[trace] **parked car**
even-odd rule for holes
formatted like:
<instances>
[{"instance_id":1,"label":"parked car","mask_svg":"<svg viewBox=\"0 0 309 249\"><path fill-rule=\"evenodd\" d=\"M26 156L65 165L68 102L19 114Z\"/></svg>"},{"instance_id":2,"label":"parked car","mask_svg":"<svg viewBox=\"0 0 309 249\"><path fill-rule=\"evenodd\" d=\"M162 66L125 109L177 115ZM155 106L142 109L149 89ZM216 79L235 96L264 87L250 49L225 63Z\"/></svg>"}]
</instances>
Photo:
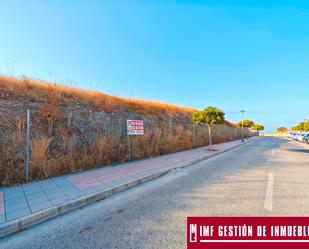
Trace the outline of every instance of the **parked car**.
<instances>
[{"instance_id":1,"label":"parked car","mask_svg":"<svg viewBox=\"0 0 309 249\"><path fill-rule=\"evenodd\" d=\"M293 139L294 141L296 133L294 132L289 132L288 134L288 138Z\"/></svg>"},{"instance_id":2,"label":"parked car","mask_svg":"<svg viewBox=\"0 0 309 249\"><path fill-rule=\"evenodd\" d=\"M309 144L309 134L305 134L303 138L303 142Z\"/></svg>"},{"instance_id":3,"label":"parked car","mask_svg":"<svg viewBox=\"0 0 309 249\"><path fill-rule=\"evenodd\" d=\"M309 141L309 134L305 133L297 132L290 132L289 131L288 136L290 139L302 142L306 142L306 144L308 139Z\"/></svg>"},{"instance_id":4,"label":"parked car","mask_svg":"<svg viewBox=\"0 0 309 249\"><path fill-rule=\"evenodd\" d=\"M303 142L303 139L305 135L304 133L300 133L296 136L296 140L302 142Z\"/></svg>"},{"instance_id":5,"label":"parked car","mask_svg":"<svg viewBox=\"0 0 309 249\"><path fill-rule=\"evenodd\" d=\"M299 133L292 133L291 135L291 139L296 140L297 140L297 138L299 135Z\"/></svg>"}]
</instances>

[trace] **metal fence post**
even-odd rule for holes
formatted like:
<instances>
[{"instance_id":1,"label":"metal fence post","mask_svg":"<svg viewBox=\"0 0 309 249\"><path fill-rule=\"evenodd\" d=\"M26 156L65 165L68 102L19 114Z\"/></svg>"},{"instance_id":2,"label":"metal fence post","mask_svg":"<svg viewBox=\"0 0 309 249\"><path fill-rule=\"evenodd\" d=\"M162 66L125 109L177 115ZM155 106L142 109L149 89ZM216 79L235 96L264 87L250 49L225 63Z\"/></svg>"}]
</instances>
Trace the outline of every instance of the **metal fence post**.
<instances>
[{"instance_id":1,"label":"metal fence post","mask_svg":"<svg viewBox=\"0 0 309 249\"><path fill-rule=\"evenodd\" d=\"M112 111L111 115L111 119L110 117L111 123L111 134L112 132L111 137L113 137L115 140L116 136L115 133L116 135L115 128L115 116L113 115L115 115Z\"/></svg>"},{"instance_id":2,"label":"metal fence post","mask_svg":"<svg viewBox=\"0 0 309 249\"><path fill-rule=\"evenodd\" d=\"M128 149L128 160L131 161L131 144L130 135L127 135Z\"/></svg>"},{"instance_id":3,"label":"metal fence post","mask_svg":"<svg viewBox=\"0 0 309 249\"><path fill-rule=\"evenodd\" d=\"M193 140L193 147L195 147L195 125L193 122L192 127L193 125L192 129L193 128L192 132Z\"/></svg>"},{"instance_id":4,"label":"metal fence post","mask_svg":"<svg viewBox=\"0 0 309 249\"><path fill-rule=\"evenodd\" d=\"M170 117L169 123L170 137L169 141L169 145L170 149L169 147L170 152L172 152L172 118Z\"/></svg>"},{"instance_id":5,"label":"metal fence post","mask_svg":"<svg viewBox=\"0 0 309 249\"><path fill-rule=\"evenodd\" d=\"M27 122L26 139L26 179L27 183L29 181L30 173L30 156L31 150L30 152L31 142L31 116L30 111L31 110L27 109Z\"/></svg>"}]
</instances>

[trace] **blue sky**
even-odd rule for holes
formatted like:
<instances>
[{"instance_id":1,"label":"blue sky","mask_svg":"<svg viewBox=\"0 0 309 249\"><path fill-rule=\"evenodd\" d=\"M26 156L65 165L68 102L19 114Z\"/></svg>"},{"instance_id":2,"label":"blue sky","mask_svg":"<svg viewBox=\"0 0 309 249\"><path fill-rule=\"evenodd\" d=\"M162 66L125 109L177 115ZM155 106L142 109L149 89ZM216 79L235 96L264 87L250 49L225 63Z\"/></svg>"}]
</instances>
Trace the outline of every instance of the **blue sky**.
<instances>
[{"instance_id":1,"label":"blue sky","mask_svg":"<svg viewBox=\"0 0 309 249\"><path fill-rule=\"evenodd\" d=\"M309 93L309 5L308 1L261 0L243 1L232 0L194 1L185 0L171 1L167 0L81 1L0 1L0 73L18 76L23 74L33 77L85 88L103 91L114 95L168 102L183 106L188 106L200 109L210 105L217 106L225 111L229 120L237 122L240 118L240 110L245 108L247 117L265 125L267 131L271 131L280 125L291 126L309 117L308 99Z\"/></svg>"}]
</instances>

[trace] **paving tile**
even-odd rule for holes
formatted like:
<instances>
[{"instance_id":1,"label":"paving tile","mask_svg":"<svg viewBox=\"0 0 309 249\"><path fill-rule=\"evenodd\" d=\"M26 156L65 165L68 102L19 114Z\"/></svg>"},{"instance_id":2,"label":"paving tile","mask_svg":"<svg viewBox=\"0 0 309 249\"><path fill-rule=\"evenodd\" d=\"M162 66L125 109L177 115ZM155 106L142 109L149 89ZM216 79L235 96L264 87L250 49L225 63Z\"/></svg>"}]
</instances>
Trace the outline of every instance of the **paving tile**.
<instances>
[{"instance_id":1,"label":"paving tile","mask_svg":"<svg viewBox=\"0 0 309 249\"><path fill-rule=\"evenodd\" d=\"M53 185L49 185L47 186L43 185L42 184L41 189L46 192L47 191L54 191L54 189L58 189L59 187L55 184Z\"/></svg>"},{"instance_id":2,"label":"paving tile","mask_svg":"<svg viewBox=\"0 0 309 249\"><path fill-rule=\"evenodd\" d=\"M60 183L59 182L58 187L65 187L72 186L72 183L68 181Z\"/></svg>"},{"instance_id":3,"label":"paving tile","mask_svg":"<svg viewBox=\"0 0 309 249\"><path fill-rule=\"evenodd\" d=\"M58 184L58 188L60 186L67 185L71 185L70 182L65 178L67 177L63 177L61 178L53 178L54 184L55 182L57 186Z\"/></svg>"},{"instance_id":4,"label":"paving tile","mask_svg":"<svg viewBox=\"0 0 309 249\"><path fill-rule=\"evenodd\" d=\"M80 190L76 189L71 189L69 190L64 190L64 192L66 195L73 194L79 194L82 192Z\"/></svg>"},{"instance_id":5,"label":"paving tile","mask_svg":"<svg viewBox=\"0 0 309 249\"><path fill-rule=\"evenodd\" d=\"M32 213L43 210L44 209L46 209L52 207L52 204L49 202L42 202L44 203L40 203L32 205L30 203L30 208L32 212Z\"/></svg>"},{"instance_id":6,"label":"paving tile","mask_svg":"<svg viewBox=\"0 0 309 249\"><path fill-rule=\"evenodd\" d=\"M58 205L62 203L64 203L70 200L71 199L67 197L64 197L60 198L52 199L50 200L53 205Z\"/></svg>"},{"instance_id":7,"label":"paving tile","mask_svg":"<svg viewBox=\"0 0 309 249\"><path fill-rule=\"evenodd\" d=\"M15 192L6 192L5 190L4 195L5 200L8 200L22 197L24 196L24 192L23 191Z\"/></svg>"},{"instance_id":8,"label":"paving tile","mask_svg":"<svg viewBox=\"0 0 309 249\"><path fill-rule=\"evenodd\" d=\"M15 219L20 218L27 215L31 214L30 210L29 208L25 209L27 208L23 209L22 209L12 212L10 212L6 213L7 221L10 221Z\"/></svg>"},{"instance_id":9,"label":"paving tile","mask_svg":"<svg viewBox=\"0 0 309 249\"><path fill-rule=\"evenodd\" d=\"M95 188L87 188L89 189L82 190L83 195L84 194L88 194L93 193L99 191Z\"/></svg>"},{"instance_id":10,"label":"paving tile","mask_svg":"<svg viewBox=\"0 0 309 249\"><path fill-rule=\"evenodd\" d=\"M6 199L16 198L16 197L24 195L24 193L22 189L18 190L14 190L12 191L8 190L4 190L3 192Z\"/></svg>"},{"instance_id":11,"label":"paving tile","mask_svg":"<svg viewBox=\"0 0 309 249\"><path fill-rule=\"evenodd\" d=\"M70 197L71 199L71 196L79 196L83 193L79 191L80 192L74 191L68 191L66 192L65 193L66 197Z\"/></svg>"},{"instance_id":12,"label":"paving tile","mask_svg":"<svg viewBox=\"0 0 309 249\"><path fill-rule=\"evenodd\" d=\"M102 184L97 184L99 185L95 186L96 189L101 190L106 188L109 186L105 183L100 183Z\"/></svg>"},{"instance_id":13,"label":"paving tile","mask_svg":"<svg viewBox=\"0 0 309 249\"><path fill-rule=\"evenodd\" d=\"M58 191L58 192L47 193L47 195L46 195L48 199L55 199L63 197L67 197L66 196L62 191Z\"/></svg>"},{"instance_id":14,"label":"paving tile","mask_svg":"<svg viewBox=\"0 0 309 249\"><path fill-rule=\"evenodd\" d=\"M51 178L52 181L57 182L65 182L66 180L66 176L59 176L61 177L57 177Z\"/></svg>"},{"instance_id":15,"label":"paving tile","mask_svg":"<svg viewBox=\"0 0 309 249\"><path fill-rule=\"evenodd\" d=\"M113 180L109 182L107 182L107 185L111 186L115 186L120 184L124 182L123 181L122 179L115 179L117 180Z\"/></svg>"},{"instance_id":16,"label":"paving tile","mask_svg":"<svg viewBox=\"0 0 309 249\"><path fill-rule=\"evenodd\" d=\"M44 197L40 197L38 198L32 199L28 201L30 206L40 204L45 202L49 202L48 198L45 196Z\"/></svg>"},{"instance_id":17,"label":"paving tile","mask_svg":"<svg viewBox=\"0 0 309 249\"><path fill-rule=\"evenodd\" d=\"M31 189L25 189L24 192L26 194L32 194L42 192L42 189L40 188L35 188Z\"/></svg>"},{"instance_id":18,"label":"paving tile","mask_svg":"<svg viewBox=\"0 0 309 249\"><path fill-rule=\"evenodd\" d=\"M75 192L79 192L81 191L77 188L72 186L68 187L62 188L60 189L65 193Z\"/></svg>"},{"instance_id":19,"label":"paving tile","mask_svg":"<svg viewBox=\"0 0 309 249\"><path fill-rule=\"evenodd\" d=\"M49 190L47 191L59 188L57 184L55 183L51 184L45 185L40 185L43 190Z\"/></svg>"},{"instance_id":20,"label":"paving tile","mask_svg":"<svg viewBox=\"0 0 309 249\"><path fill-rule=\"evenodd\" d=\"M64 192L67 191L80 191L76 186L70 185L72 186L67 186L59 188Z\"/></svg>"},{"instance_id":21,"label":"paving tile","mask_svg":"<svg viewBox=\"0 0 309 249\"><path fill-rule=\"evenodd\" d=\"M45 193L43 192L38 192L34 193L26 194L27 201L28 200L30 200L42 197L46 197Z\"/></svg>"},{"instance_id":22,"label":"paving tile","mask_svg":"<svg viewBox=\"0 0 309 249\"><path fill-rule=\"evenodd\" d=\"M67 196L71 199L75 199L81 196L82 196L82 194L77 192L72 192L74 193L67 193Z\"/></svg>"},{"instance_id":23,"label":"paving tile","mask_svg":"<svg viewBox=\"0 0 309 249\"><path fill-rule=\"evenodd\" d=\"M11 199L7 200L5 200L5 206L12 206L17 205L24 202L28 202L27 201L25 196L21 196L23 197Z\"/></svg>"},{"instance_id":24,"label":"paving tile","mask_svg":"<svg viewBox=\"0 0 309 249\"><path fill-rule=\"evenodd\" d=\"M20 192L21 191L22 192L23 191L21 187L22 186L17 186L15 187L11 187L5 188L2 190L6 193L12 194L13 193Z\"/></svg>"},{"instance_id":25,"label":"paving tile","mask_svg":"<svg viewBox=\"0 0 309 249\"><path fill-rule=\"evenodd\" d=\"M0 192L0 218L2 214L3 216L5 211L4 208L4 204L5 206L4 201L4 197L3 192Z\"/></svg>"},{"instance_id":26,"label":"paving tile","mask_svg":"<svg viewBox=\"0 0 309 249\"><path fill-rule=\"evenodd\" d=\"M39 188L40 190L40 186L37 182L35 183L23 184L21 185L24 190L37 189Z\"/></svg>"},{"instance_id":27,"label":"paving tile","mask_svg":"<svg viewBox=\"0 0 309 249\"><path fill-rule=\"evenodd\" d=\"M67 178L65 175L64 177L63 177L60 179L53 179L53 182L57 184L57 185L62 184L67 184L68 183Z\"/></svg>"},{"instance_id":28,"label":"paving tile","mask_svg":"<svg viewBox=\"0 0 309 249\"><path fill-rule=\"evenodd\" d=\"M6 221L5 216L6 215L0 215L0 224L5 222Z\"/></svg>"},{"instance_id":29,"label":"paving tile","mask_svg":"<svg viewBox=\"0 0 309 249\"><path fill-rule=\"evenodd\" d=\"M5 203L5 207L6 213L13 212L21 209L25 209L28 208L28 204L25 200L24 202L22 202L14 204L9 204Z\"/></svg>"},{"instance_id":30,"label":"paving tile","mask_svg":"<svg viewBox=\"0 0 309 249\"><path fill-rule=\"evenodd\" d=\"M40 189L36 189L26 190L24 192L25 195L30 195L34 194L41 193L43 192L41 188Z\"/></svg>"},{"instance_id":31,"label":"paving tile","mask_svg":"<svg viewBox=\"0 0 309 249\"><path fill-rule=\"evenodd\" d=\"M55 193L60 192L62 192L60 188L59 187L47 188L42 187L43 191L44 193L45 191L45 194Z\"/></svg>"},{"instance_id":32,"label":"paving tile","mask_svg":"<svg viewBox=\"0 0 309 249\"><path fill-rule=\"evenodd\" d=\"M70 183L71 184L61 185L60 184L59 189L75 189L75 186Z\"/></svg>"},{"instance_id":33,"label":"paving tile","mask_svg":"<svg viewBox=\"0 0 309 249\"><path fill-rule=\"evenodd\" d=\"M42 186L38 185L34 187L30 187L26 188L28 187L23 187L24 192L35 192L42 191L41 187Z\"/></svg>"}]
</instances>

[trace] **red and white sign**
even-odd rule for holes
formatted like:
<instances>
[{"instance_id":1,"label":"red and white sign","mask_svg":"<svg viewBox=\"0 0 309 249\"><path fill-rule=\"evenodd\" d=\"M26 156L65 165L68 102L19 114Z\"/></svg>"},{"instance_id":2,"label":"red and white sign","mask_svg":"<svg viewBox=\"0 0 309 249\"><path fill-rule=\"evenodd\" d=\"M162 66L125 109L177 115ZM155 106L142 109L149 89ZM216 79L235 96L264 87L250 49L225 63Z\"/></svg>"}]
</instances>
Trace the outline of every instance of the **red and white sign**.
<instances>
[{"instance_id":1,"label":"red and white sign","mask_svg":"<svg viewBox=\"0 0 309 249\"><path fill-rule=\"evenodd\" d=\"M144 125L143 120L127 120L127 135L144 135Z\"/></svg>"}]
</instances>

